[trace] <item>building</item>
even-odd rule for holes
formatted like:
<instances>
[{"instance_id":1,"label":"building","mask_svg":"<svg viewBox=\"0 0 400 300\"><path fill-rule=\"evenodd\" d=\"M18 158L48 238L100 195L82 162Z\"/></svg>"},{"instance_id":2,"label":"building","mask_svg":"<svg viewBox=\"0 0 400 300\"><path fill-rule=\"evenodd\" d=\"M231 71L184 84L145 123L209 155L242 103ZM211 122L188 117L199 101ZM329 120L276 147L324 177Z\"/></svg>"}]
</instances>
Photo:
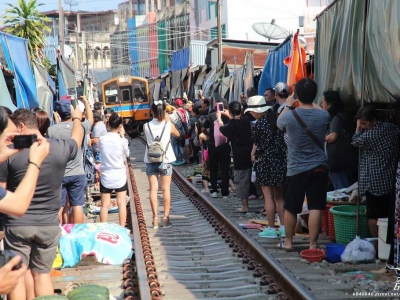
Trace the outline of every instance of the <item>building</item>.
<instances>
[{"instance_id":1,"label":"building","mask_svg":"<svg viewBox=\"0 0 400 300\"><path fill-rule=\"evenodd\" d=\"M83 74L90 70L97 79L102 81L107 79L110 75L111 64L110 35L118 29L119 23L118 11L109 10L111 11L90 12L86 11L64 11L64 28L65 44L64 55L69 57L79 71ZM59 42L59 13L57 9L52 11L42 13L52 20L52 30L48 37L45 52L46 55L54 64ZM96 72L102 72L103 76L95 75Z\"/></svg>"}]
</instances>

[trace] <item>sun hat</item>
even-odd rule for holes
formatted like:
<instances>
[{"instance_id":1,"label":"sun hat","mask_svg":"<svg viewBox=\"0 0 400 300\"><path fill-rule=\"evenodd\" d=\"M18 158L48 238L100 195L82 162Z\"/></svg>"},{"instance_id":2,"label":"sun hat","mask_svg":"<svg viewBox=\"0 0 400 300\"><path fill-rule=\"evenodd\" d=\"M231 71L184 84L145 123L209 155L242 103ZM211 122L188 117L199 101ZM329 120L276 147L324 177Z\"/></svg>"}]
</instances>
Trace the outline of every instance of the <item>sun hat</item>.
<instances>
[{"instance_id":1,"label":"sun hat","mask_svg":"<svg viewBox=\"0 0 400 300\"><path fill-rule=\"evenodd\" d=\"M266 101L264 96L262 96L256 95L258 96L253 96L248 99L247 104L247 108L244 113L251 112L262 113L273 107L268 103Z\"/></svg>"}]
</instances>

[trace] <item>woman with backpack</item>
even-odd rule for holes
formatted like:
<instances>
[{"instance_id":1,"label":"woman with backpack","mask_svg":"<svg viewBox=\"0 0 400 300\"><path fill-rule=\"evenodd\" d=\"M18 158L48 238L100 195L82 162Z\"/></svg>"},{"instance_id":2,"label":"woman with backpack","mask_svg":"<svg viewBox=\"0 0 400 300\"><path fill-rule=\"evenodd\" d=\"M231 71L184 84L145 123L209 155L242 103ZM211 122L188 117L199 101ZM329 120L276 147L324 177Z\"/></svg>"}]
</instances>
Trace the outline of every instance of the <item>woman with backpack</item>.
<instances>
[{"instance_id":1,"label":"woman with backpack","mask_svg":"<svg viewBox=\"0 0 400 300\"><path fill-rule=\"evenodd\" d=\"M164 229L172 226L169 216L170 210L170 193L172 169L171 163L175 161L176 159L171 143L171 133L173 137L179 137L180 133L170 121L169 115L166 111L166 106L165 102L161 100L153 101L151 108L153 119L143 126L147 144L144 159L146 165L146 174L148 177L150 194L149 194L153 215L153 228L157 229L159 224L158 215L158 201L157 197L158 187L158 176L161 176L161 180L164 208L164 216L162 220Z\"/></svg>"},{"instance_id":2,"label":"woman with backpack","mask_svg":"<svg viewBox=\"0 0 400 300\"><path fill-rule=\"evenodd\" d=\"M119 224L125 228L127 212L126 208L127 178L125 164L125 158L129 156L128 140L124 138L123 121L122 117L117 113L112 113L108 123L111 131L104 135L99 137L99 145L101 160L100 189L101 197L100 222L107 222L108 213L111 203L111 194L114 190L116 194L119 216Z\"/></svg>"}]
</instances>

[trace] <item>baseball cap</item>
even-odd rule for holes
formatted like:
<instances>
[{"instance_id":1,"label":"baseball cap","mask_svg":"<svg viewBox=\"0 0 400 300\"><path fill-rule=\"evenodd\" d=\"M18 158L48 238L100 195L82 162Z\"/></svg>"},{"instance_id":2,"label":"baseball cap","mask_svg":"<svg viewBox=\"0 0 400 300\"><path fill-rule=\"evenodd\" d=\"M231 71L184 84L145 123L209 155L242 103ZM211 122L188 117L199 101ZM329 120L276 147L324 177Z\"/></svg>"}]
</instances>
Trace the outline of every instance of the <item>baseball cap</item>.
<instances>
[{"instance_id":1,"label":"baseball cap","mask_svg":"<svg viewBox=\"0 0 400 300\"><path fill-rule=\"evenodd\" d=\"M275 86L275 88L274 89L277 94L288 94L290 93L290 89L288 85L286 83L282 82L278 82Z\"/></svg>"},{"instance_id":2,"label":"baseball cap","mask_svg":"<svg viewBox=\"0 0 400 300\"><path fill-rule=\"evenodd\" d=\"M71 115L71 111L70 107L71 103L71 100L68 100L62 96L60 101L54 103L54 107L55 111L59 114L62 119L66 119L70 117Z\"/></svg>"},{"instance_id":3,"label":"baseball cap","mask_svg":"<svg viewBox=\"0 0 400 300\"><path fill-rule=\"evenodd\" d=\"M176 99L175 102L179 108L180 107L183 106L183 101L180 99Z\"/></svg>"}]
</instances>

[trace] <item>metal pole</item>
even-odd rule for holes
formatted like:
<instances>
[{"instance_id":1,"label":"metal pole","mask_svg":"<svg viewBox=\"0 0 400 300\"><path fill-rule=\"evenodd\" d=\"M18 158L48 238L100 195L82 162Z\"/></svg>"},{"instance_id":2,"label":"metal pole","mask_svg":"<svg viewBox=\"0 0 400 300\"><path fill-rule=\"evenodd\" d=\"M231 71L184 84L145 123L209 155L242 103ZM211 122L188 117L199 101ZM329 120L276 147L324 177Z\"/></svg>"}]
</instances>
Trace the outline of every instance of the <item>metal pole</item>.
<instances>
[{"instance_id":1,"label":"metal pole","mask_svg":"<svg viewBox=\"0 0 400 300\"><path fill-rule=\"evenodd\" d=\"M366 80L365 76L366 62L366 55L367 51L366 46L366 40L367 32L366 34L369 8L369 0L366 0L365 4L364 17L363 43L363 53L362 70L361 79L362 83L361 90L361 107L365 106L364 105L365 91ZM356 229L356 236L360 236L359 228L360 218L359 212L360 206L360 200L361 196L360 193L360 189L358 188L357 210ZM358 172L360 175L360 159L359 162L359 168ZM359 157L361 157L361 149L359 149Z\"/></svg>"},{"instance_id":2,"label":"metal pole","mask_svg":"<svg viewBox=\"0 0 400 300\"><path fill-rule=\"evenodd\" d=\"M60 0L58 1L59 5L59 37L60 53L63 54L64 50L65 37L64 36L64 14L62 4L62 0Z\"/></svg>"},{"instance_id":3,"label":"metal pole","mask_svg":"<svg viewBox=\"0 0 400 300\"><path fill-rule=\"evenodd\" d=\"M83 77L82 64L82 60L83 62L82 55L80 45L80 40L79 35L81 32L81 22L80 15L81 14L77 13L77 36L76 34L77 42L77 48L78 52L77 56L78 66L78 71L79 69L81 76L82 81L84 77L84 75Z\"/></svg>"},{"instance_id":4,"label":"metal pole","mask_svg":"<svg viewBox=\"0 0 400 300\"><path fill-rule=\"evenodd\" d=\"M133 5L132 0L129 0L129 18L132 19L133 17L133 7L132 7Z\"/></svg>"},{"instance_id":5,"label":"metal pole","mask_svg":"<svg viewBox=\"0 0 400 300\"><path fill-rule=\"evenodd\" d=\"M222 62L222 36L221 17L221 0L217 0L217 19L218 37L218 64L219 66Z\"/></svg>"}]
</instances>

